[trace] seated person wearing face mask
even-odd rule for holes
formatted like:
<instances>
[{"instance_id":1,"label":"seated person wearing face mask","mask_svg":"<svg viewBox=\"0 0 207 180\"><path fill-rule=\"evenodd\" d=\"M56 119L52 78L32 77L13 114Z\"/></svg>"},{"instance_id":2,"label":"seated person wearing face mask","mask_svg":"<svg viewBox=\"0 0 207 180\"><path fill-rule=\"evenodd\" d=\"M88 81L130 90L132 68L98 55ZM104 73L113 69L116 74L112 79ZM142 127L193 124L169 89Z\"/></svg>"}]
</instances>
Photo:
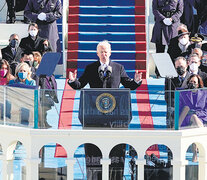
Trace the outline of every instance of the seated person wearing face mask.
<instances>
[{"instance_id":1,"label":"seated person wearing face mask","mask_svg":"<svg viewBox=\"0 0 207 180\"><path fill-rule=\"evenodd\" d=\"M35 74L36 70L34 66L34 56L33 52L29 51L24 52L22 54L22 58L20 60L21 64L23 62L28 64L31 69L32 75L31 73L31 78L34 79L35 79Z\"/></svg>"},{"instance_id":2,"label":"seated person wearing face mask","mask_svg":"<svg viewBox=\"0 0 207 180\"><path fill-rule=\"evenodd\" d=\"M20 60L22 52L21 48L19 46L19 36L16 34L12 34L9 39L9 45L6 47L1 49L2 59L8 60L6 61L8 62L10 66L12 71L11 73L14 75L15 73L15 69L17 65L17 64Z\"/></svg>"},{"instance_id":3,"label":"seated person wearing face mask","mask_svg":"<svg viewBox=\"0 0 207 180\"><path fill-rule=\"evenodd\" d=\"M23 63L18 64L18 66L16 68L15 75L15 79L9 81L9 84L18 84L22 83L23 84L32 86L36 86L36 82L31 78L31 69L27 63L21 62Z\"/></svg>"},{"instance_id":4,"label":"seated person wearing face mask","mask_svg":"<svg viewBox=\"0 0 207 180\"><path fill-rule=\"evenodd\" d=\"M45 39L43 43L43 51L40 53L43 55L48 52L52 52L52 49L50 43L48 39Z\"/></svg>"},{"instance_id":5,"label":"seated person wearing face mask","mask_svg":"<svg viewBox=\"0 0 207 180\"><path fill-rule=\"evenodd\" d=\"M206 127L207 125L207 113L206 109L207 105L207 91L199 88L203 88L203 82L200 76L195 74L194 74L189 77L189 78L187 82L188 88L186 89L192 89L188 91L184 91L180 92L180 100L179 105L180 103L179 110L179 127L191 126L194 127ZM192 149L193 155L192 160L193 162L197 162L197 147L195 143L192 144Z\"/></svg>"},{"instance_id":6,"label":"seated person wearing face mask","mask_svg":"<svg viewBox=\"0 0 207 180\"><path fill-rule=\"evenodd\" d=\"M192 52L189 52L188 48L191 43L190 42L190 37L189 39L190 32L187 31L187 29L183 29L182 31L180 30L178 31L178 35L175 39L171 41L168 47L168 51L167 51L171 58L174 64L174 59L175 59L180 56L186 57L187 56Z\"/></svg>"},{"instance_id":7,"label":"seated person wearing face mask","mask_svg":"<svg viewBox=\"0 0 207 180\"><path fill-rule=\"evenodd\" d=\"M9 63L5 60L4 59L0 61L0 85L6 85L8 84L10 80L14 79L14 76L11 74L10 69Z\"/></svg>"},{"instance_id":8,"label":"seated person wearing face mask","mask_svg":"<svg viewBox=\"0 0 207 180\"><path fill-rule=\"evenodd\" d=\"M199 68L201 64L201 60L199 58L197 54L191 54L188 59L189 70L190 74L198 74L202 79L204 83L204 86L207 87L207 73L201 71L201 69Z\"/></svg>"},{"instance_id":9,"label":"seated person wearing face mask","mask_svg":"<svg viewBox=\"0 0 207 180\"><path fill-rule=\"evenodd\" d=\"M187 82L188 86L187 90L188 89L190 89L192 90L180 92L180 105L183 105L180 107L179 126L180 127L187 126L191 125L195 127L203 127L207 125L207 113L206 109L207 105L207 95L206 90L198 89L200 88L204 88L202 78L198 75L194 74L190 76Z\"/></svg>"},{"instance_id":10,"label":"seated person wearing face mask","mask_svg":"<svg viewBox=\"0 0 207 180\"><path fill-rule=\"evenodd\" d=\"M45 39L40 37L38 34L39 32L38 25L34 23L31 23L28 28L28 33L30 34L26 37L21 39L20 45L18 45L22 48L23 52L27 51L31 51L31 52L35 51L39 51L41 54L45 51L44 47L44 43Z\"/></svg>"},{"instance_id":11,"label":"seated person wearing face mask","mask_svg":"<svg viewBox=\"0 0 207 180\"><path fill-rule=\"evenodd\" d=\"M190 76L190 74L187 70L188 66L187 61L184 57L180 56L175 59L175 67L178 74L178 77L172 78L170 82L171 82L171 85L169 84L169 80L167 79L165 79L165 100L167 104L167 118L166 116L167 122L167 127L170 128L174 127L174 90L176 90L178 88L183 88L183 89L187 88L187 80ZM172 88L170 89L169 89L170 87ZM171 90L171 93L170 91Z\"/></svg>"},{"instance_id":12,"label":"seated person wearing face mask","mask_svg":"<svg viewBox=\"0 0 207 180\"><path fill-rule=\"evenodd\" d=\"M205 53L204 55L204 52L199 48L194 48L193 50L192 48L192 53L190 54L197 54L201 62L201 65L199 67L200 70L207 73L207 58L206 60L207 57Z\"/></svg>"}]
</instances>

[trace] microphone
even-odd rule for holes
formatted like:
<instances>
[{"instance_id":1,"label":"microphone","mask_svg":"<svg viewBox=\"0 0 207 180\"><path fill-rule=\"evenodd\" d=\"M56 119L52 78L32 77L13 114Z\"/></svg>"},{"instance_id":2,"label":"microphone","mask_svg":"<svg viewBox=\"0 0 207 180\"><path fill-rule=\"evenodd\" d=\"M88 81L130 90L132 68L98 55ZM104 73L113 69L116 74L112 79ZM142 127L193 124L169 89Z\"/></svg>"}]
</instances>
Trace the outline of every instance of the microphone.
<instances>
[{"instance_id":1,"label":"microphone","mask_svg":"<svg viewBox=\"0 0 207 180\"><path fill-rule=\"evenodd\" d=\"M112 67L110 66L108 66L106 72L106 79L110 78L112 73Z\"/></svg>"},{"instance_id":2,"label":"microphone","mask_svg":"<svg viewBox=\"0 0 207 180\"><path fill-rule=\"evenodd\" d=\"M99 78L103 81L104 77L104 67L100 65L98 69Z\"/></svg>"}]
</instances>

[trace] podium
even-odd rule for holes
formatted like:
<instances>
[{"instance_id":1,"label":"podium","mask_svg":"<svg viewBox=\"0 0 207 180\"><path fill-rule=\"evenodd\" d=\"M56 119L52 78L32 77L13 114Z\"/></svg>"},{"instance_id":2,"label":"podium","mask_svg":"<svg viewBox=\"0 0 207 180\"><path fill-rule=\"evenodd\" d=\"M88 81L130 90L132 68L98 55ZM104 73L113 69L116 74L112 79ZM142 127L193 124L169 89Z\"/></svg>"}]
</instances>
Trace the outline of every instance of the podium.
<instances>
[{"instance_id":1,"label":"podium","mask_svg":"<svg viewBox=\"0 0 207 180\"><path fill-rule=\"evenodd\" d=\"M108 128L115 129L128 129L128 125L132 118L130 89L126 89L98 88L92 88L90 89L82 89L80 96L79 115L79 119L84 129L85 128L103 128L110 129ZM100 159L102 159L102 154L99 149L92 144L89 143L84 145L86 160L87 179L102 180L102 171L101 166ZM109 179L113 179L114 177L117 179L122 179L124 170L125 157L125 153L126 145L124 144L119 144L110 154L110 158L115 158L121 160L117 162L112 162L109 168ZM93 163L93 158L98 159L96 163Z\"/></svg>"},{"instance_id":2,"label":"podium","mask_svg":"<svg viewBox=\"0 0 207 180\"><path fill-rule=\"evenodd\" d=\"M131 102L130 89L122 89L96 88L92 88L90 89L83 89L81 90L79 110L79 119L84 128L94 127L97 128L128 128L128 124L129 124L132 118L131 107Z\"/></svg>"}]
</instances>

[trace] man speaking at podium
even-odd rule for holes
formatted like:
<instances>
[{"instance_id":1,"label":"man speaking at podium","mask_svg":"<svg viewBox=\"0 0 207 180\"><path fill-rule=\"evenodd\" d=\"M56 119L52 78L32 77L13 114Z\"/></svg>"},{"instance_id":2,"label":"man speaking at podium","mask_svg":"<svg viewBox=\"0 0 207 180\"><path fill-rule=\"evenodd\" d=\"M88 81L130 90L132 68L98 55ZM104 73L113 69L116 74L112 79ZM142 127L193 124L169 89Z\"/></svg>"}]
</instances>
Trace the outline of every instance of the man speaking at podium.
<instances>
[{"instance_id":1,"label":"man speaking at podium","mask_svg":"<svg viewBox=\"0 0 207 180\"><path fill-rule=\"evenodd\" d=\"M69 72L69 77L68 84L74 89L80 89L85 87L89 82L90 88L119 88L121 83L125 88L129 88L132 90L134 90L140 86L142 82L142 73L135 72L134 79L131 79L126 73L123 65L117 63L110 60L111 52L111 47L110 43L106 40L100 42L97 46L97 55L100 60L86 66L85 70L82 76L77 80L77 71L73 72ZM122 180L123 178L124 165L125 153L125 146L126 145L122 144L117 147L116 152L112 154L112 157L117 157L123 160L117 163L112 162L110 166L110 179L115 180ZM100 163L94 165L88 164L86 159L87 175L87 179L100 180L102 179L101 167ZM90 144L85 144L85 156L88 158L97 158L100 162L101 156L100 151L94 149L94 146ZM95 169L97 170L98 167L99 169L95 176L95 179L93 174Z\"/></svg>"},{"instance_id":2,"label":"man speaking at podium","mask_svg":"<svg viewBox=\"0 0 207 180\"><path fill-rule=\"evenodd\" d=\"M99 57L99 61L97 61L93 63L86 66L85 70L82 76L78 79L76 78L77 76L77 71L73 72L69 72L69 79L68 84L74 89L80 89L84 87L89 83L90 87L93 88L119 88L120 84L121 83L125 88L129 88L132 90L134 90L140 86L142 81L142 73L138 73L138 69L135 73L134 78L135 79L131 79L126 73L124 67L120 64L113 62L110 60L111 52L111 46L107 40L105 40L98 43L97 48L97 56Z\"/></svg>"}]
</instances>

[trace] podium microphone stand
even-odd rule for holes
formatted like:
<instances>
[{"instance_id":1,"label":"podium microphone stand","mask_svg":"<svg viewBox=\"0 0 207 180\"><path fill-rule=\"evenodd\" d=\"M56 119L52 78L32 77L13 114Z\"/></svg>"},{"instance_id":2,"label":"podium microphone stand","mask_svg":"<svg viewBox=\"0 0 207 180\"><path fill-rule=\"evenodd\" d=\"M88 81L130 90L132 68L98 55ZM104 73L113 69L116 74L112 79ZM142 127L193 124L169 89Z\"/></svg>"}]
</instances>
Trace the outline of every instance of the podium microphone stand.
<instances>
[{"instance_id":1,"label":"podium microphone stand","mask_svg":"<svg viewBox=\"0 0 207 180\"><path fill-rule=\"evenodd\" d=\"M167 79L168 87L167 86L168 90L166 93L169 94L168 102L167 102L170 106L171 108L171 96L172 94L171 79L178 76L177 71L176 71L173 63L168 53L153 53L152 56L156 66L157 66L159 72L161 77L163 77ZM168 109L167 110L168 112Z\"/></svg>"}]
</instances>

